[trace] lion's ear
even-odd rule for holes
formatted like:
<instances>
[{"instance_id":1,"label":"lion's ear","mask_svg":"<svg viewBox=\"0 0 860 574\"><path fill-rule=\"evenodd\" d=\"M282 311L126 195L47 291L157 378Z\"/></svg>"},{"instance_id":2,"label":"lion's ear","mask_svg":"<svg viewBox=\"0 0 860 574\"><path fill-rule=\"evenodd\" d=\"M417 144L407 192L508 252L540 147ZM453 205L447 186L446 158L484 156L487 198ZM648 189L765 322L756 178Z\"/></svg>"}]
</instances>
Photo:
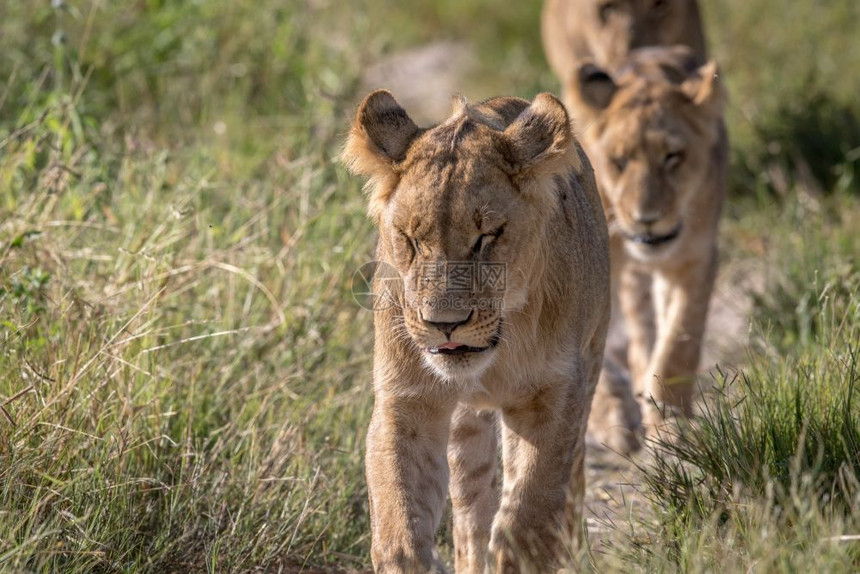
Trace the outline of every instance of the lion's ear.
<instances>
[{"instance_id":1,"label":"lion's ear","mask_svg":"<svg viewBox=\"0 0 860 574\"><path fill-rule=\"evenodd\" d=\"M366 186L369 202L369 210L372 216L376 216L391 194L397 182L396 164L404 159L411 143L421 131L389 92L385 90L377 90L368 95L359 106L344 148L340 158L352 173L371 177Z\"/></svg>"},{"instance_id":2,"label":"lion's ear","mask_svg":"<svg viewBox=\"0 0 860 574\"><path fill-rule=\"evenodd\" d=\"M394 98L391 93L385 90L377 90L368 95L358 108L342 156L344 162L353 173L363 175L378 176L392 170L395 163L404 159L407 149L420 130Z\"/></svg>"},{"instance_id":3,"label":"lion's ear","mask_svg":"<svg viewBox=\"0 0 860 574\"><path fill-rule=\"evenodd\" d=\"M605 110L611 102L617 90L617 85L610 75L605 71L592 63L585 63L579 67L573 80L573 91L579 102L595 111Z\"/></svg>"},{"instance_id":4,"label":"lion's ear","mask_svg":"<svg viewBox=\"0 0 860 574\"><path fill-rule=\"evenodd\" d=\"M694 75L681 84L681 90L692 103L713 117L717 117L721 115L727 99L726 91L720 76L718 65L714 61L710 61L698 68Z\"/></svg>"},{"instance_id":5,"label":"lion's ear","mask_svg":"<svg viewBox=\"0 0 860 574\"><path fill-rule=\"evenodd\" d=\"M553 96L547 93L542 93L537 95L531 104L522 111L503 133L504 145L503 152L512 167L515 174L537 176L560 172L563 165L569 162L569 151L575 147L570 122L563 104Z\"/></svg>"}]
</instances>

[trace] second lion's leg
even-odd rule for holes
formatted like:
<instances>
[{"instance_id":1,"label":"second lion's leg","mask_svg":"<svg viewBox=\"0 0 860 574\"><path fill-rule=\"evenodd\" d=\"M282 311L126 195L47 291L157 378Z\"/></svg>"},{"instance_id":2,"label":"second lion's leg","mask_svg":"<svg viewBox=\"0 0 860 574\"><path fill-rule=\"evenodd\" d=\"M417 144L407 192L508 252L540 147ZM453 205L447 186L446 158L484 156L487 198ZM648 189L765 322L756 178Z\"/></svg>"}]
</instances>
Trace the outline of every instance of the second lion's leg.
<instances>
[{"instance_id":1,"label":"second lion's leg","mask_svg":"<svg viewBox=\"0 0 860 574\"><path fill-rule=\"evenodd\" d=\"M639 435L641 431L642 418L640 406L633 393L631 380L618 364L606 358L597 386L588 423L588 432L595 441L620 454L627 454L637 451L641 446Z\"/></svg>"},{"instance_id":2,"label":"second lion's leg","mask_svg":"<svg viewBox=\"0 0 860 574\"><path fill-rule=\"evenodd\" d=\"M652 283L650 274L630 264L621 269L619 276L619 305L623 315L628 338L628 364L636 393L641 393L647 390L647 384L643 384L648 377L647 373L657 332L652 294Z\"/></svg>"},{"instance_id":3,"label":"second lion's leg","mask_svg":"<svg viewBox=\"0 0 860 574\"><path fill-rule=\"evenodd\" d=\"M662 271L655 276L655 288L661 303L659 307L659 336L655 344L648 370L652 374L649 391L656 401L678 408L686 415L691 414L694 391L695 374L699 363L707 316L708 306L716 275L717 263L717 253L715 248L709 255L701 260L697 269L684 268L677 270L671 269Z\"/></svg>"},{"instance_id":4,"label":"second lion's leg","mask_svg":"<svg viewBox=\"0 0 860 574\"><path fill-rule=\"evenodd\" d=\"M633 392L641 404L641 419L647 422L654 418L654 407L650 394L653 374L650 370L652 354L657 336L657 328L652 291L652 278L650 274L630 263L619 272L619 305L624 316L624 321L628 336L628 363Z\"/></svg>"},{"instance_id":5,"label":"second lion's leg","mask_svg":"<svg viewBox=\"0 0 860 574\"><path fill-rule=\"evenodd\" d=\"M465 405L460 405L453 414L448 450L448 461L450 472L450 494L453 510L453 529L455 552L455 569L458 574L480 574L484 572L492 522L499 503L499 494L497 490L496 414L488 411L479 412Z\"/></svg>"},{"instance_id":6,"label":"second lion's leg","mask_svg":"<svg viewBox=\"0 0 860 574\"><path fill-rule=\"evenodd\" d=\"M609 332L606 342L602 371L599 378L588 423L588 431L593 439L614 451L624 454L631 453L640 447L639 434L641 430L641 411L634 395L632 377L625 371L628 364L628 335L620 305L619 295L622 272L625 268L626 256L624 252L623 237L615 234L611 239L611 288L612 300ZM634 325L636 356L649 351L649 344L646 336L644 345L642 328ZM639 301L640 305L650 306L650 300L645 292L645 298ZM648 361L646 357L636 358L638 362Z\"/></svg>"}]
</instances>

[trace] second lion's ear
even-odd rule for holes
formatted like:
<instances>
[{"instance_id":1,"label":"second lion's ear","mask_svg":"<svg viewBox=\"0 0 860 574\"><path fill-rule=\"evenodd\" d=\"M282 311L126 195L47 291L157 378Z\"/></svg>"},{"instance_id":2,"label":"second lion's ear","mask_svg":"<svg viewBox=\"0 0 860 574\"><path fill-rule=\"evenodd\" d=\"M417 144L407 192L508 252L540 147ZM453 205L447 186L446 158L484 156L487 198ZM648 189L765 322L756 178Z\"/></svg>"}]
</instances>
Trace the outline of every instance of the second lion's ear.
<instances>
[{"instance_id":1,"label":"second lion's ear","mask_svg":"<svg viewBox=\"0 0 860 574\"><path fill-rule=\"evenodd\" d=\"M727 98L726 90L720 76L719 69L715 61L709 61L698 69L691 78L681 84L681 90L692 103L704 111L715 117L722 115Z\"/></svg>"},{"instance_id":2,"label":"second lion's ear","mask_svg":"<svg viewBox=\"0 0 860 574\"><path fill-rule=\"evenodd\" d=\"M503 153L511 164L514 174L536 177L561 171L564 165L570 162L569 152L575 145L570 123L566 110L561 102L548 93L542 93L537 95L531 104L522 111L503 133Z\"/></svg>"},{"instance_id":3,"label":"second lion's ear","mask_svg":"<svg viewBox=\"0 0 860 574\"><path fill-rule=\"evenodd\" d=\"M611 102L617 90L617 86L611 76L605 71L592 63L586 63L580 66L572 80L574 84L573 91L580 103L585 105L595 111L599 111L607 108Z\"/></svg>"}]
</instances>

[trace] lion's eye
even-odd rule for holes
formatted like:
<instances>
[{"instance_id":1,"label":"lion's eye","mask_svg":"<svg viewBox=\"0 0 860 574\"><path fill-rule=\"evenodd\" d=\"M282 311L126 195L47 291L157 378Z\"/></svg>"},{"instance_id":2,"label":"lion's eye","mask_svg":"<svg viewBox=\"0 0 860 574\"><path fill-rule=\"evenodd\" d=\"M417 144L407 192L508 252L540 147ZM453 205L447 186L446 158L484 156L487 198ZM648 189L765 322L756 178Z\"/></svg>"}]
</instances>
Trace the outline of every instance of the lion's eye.
<instances>
[{"instance_id":1,"label":"lion's eye","mask_svg":"<svg viewBox=\"0 0 860 574\"><path fill-rule=\"evenodd\" d=\"M480 235L475 242L472 247L472 254L479 254L482 249L484 240L487 235Z\"/></svg>"},{"instance_id":2,"label":"lion's eye","mask_svg":"<svg viewBox=\"0 0 860 574\"><path fill-rule=\"evenodd\" d=\"M661 13L668 9L671 3L667 0L654 0L653 5L653 10L658 13Z\"/></svg>"},{"instance_id":3,"label":"lion's eye","mask_svg":"<svg viewBox=\"0 0 860 574\"><path fill-rule=\"evenodd\" d=\"M664 158L664 165L665 169L671 171L678 167L682 162L684 158L683 152L679 151L675 151L666 154Z\"/></svg>"},{"instance_id":4,"label":"lion's eye","mask_svg":"<svg viewBox=\"0 0 860 574\"><path fill-rule=\"evenodd\" d=\"M479 254L499 237L501 236L504 230L504 224L494 231L480 235L472 246L472 252L475 256Z\"/></svg>"},{"instance_id":5,"label":"lion's eye","mask_svg":"<svg viewBox=\"0 0 860 574\"><path fill-rule=\"evenodd\" d=\"M599 6L599 15L601 22L605 25L613 14L619 9L618 5L614 2L607 2Z\"/></svg>"},{"instance_id":6,"label":"lion's eye","mask_svg":"<svg viewBox=\"0 0 860 574\"><path fill-rule=\"evenodd\" d=\"M628 158L623 156L617 156L611 158L611 162L616 171L620 173L626 169L628 162Z\"/></svg>"},{"instance_id":7,"label":"lion's eye","mask_svg":"<svg viewBox=\"0 0 860 574\"><path fill-rule=\"evenodd\" d=\"M496 239L497 235L493 234L482 234L476 240L472 247L472 251L473 255L478 255Z\"/></svg>"},{"instance_id":8,"label":"lion's eye","mask_svg":"<svg viewBox=\"0 0 860 574\"><path fill-rule=\"evenodd\" d=\"M411 262L420 251L420 243L415 239L409 237L406 233L399 229L396 229L395 235L393 240L393 244L396 256L402 260Z\"/></svg>"}]
</instances>

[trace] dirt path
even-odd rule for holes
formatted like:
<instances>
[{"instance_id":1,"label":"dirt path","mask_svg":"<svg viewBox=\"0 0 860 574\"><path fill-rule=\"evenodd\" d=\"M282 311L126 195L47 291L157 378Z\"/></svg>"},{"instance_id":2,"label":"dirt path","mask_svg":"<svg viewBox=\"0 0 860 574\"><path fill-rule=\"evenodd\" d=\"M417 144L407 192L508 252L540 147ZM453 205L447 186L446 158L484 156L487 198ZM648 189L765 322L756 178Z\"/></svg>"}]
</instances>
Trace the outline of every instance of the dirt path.
<instances>
[{"instance_id":1,"label":"dirt path","mask_svg":"<svg viewBox=\"0 0 860 574\"><path fill-rule=\"evenodd\" d=\"M361 93L382 88L390 91L418 125L428 125L441 121L451 113L453 96L467 92L468 78L473 77L477 67L477 60L469 47L463 44L448 42L437 42L394 54L367 68L363 76Z\"/></svg>"},{"instance_id":2,"label":"dirt path","mask_svg":"<svg viewBox=\"0 0 860 574\"><path fill-rule=\"evenodd\" d=\"M610 537L619 531L629 530L629 524L649 519L652 510L648 502L641 493L641 476L634 462L591 442L587 456L587 478L588 482L585 505L590 544L593 552L600 552ZM701 366L703 384L707 384L708 374L717 365L736 365L741 362L748 343L749 319L752 303L750 292L755 287L749 275L743 273L739 265L728 263L723 266L711 304ZM649 453L645 451L633 456L636 463L647 464Z\"/></svg>"}]
</instances>

